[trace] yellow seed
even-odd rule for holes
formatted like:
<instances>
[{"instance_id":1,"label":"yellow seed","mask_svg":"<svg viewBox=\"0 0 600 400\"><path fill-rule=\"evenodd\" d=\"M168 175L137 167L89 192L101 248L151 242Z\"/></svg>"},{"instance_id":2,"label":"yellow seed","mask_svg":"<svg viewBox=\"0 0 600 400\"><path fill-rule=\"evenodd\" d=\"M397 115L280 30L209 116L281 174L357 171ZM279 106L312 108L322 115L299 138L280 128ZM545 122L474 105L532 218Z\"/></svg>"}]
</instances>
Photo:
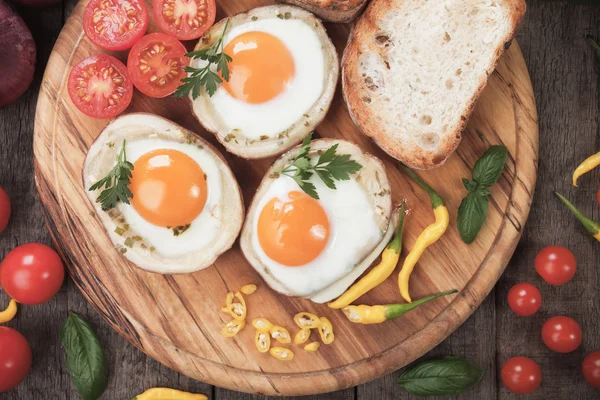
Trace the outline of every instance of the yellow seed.
<instances>
[{"instance_id":1,"label":"yellow seed","mask_svg":"<svg viewBox=\"0 0 600 400\"><path fill-rule=\"evenodd\" d=\"M318 328L321 324L319 317L311 313L306 312L302 312L294 315L294 320L300 328L305 328L314 329Z\"/></svg>"},{"instance_id":2,"label":"yellow seed","mask_svg":"<svg viewBox=\"0 0 600 400\"><path fill-rule=\"evenodd\" d=\"M253 327L258 330L264 332L269 332L273 326L273 324L268 320L264 318L257 318L252 321L252 323Z\"/></svg>"},{"instance_id":3,"label":"yellow seed","mask_svg":"<svg viewBox=\"0 0 600 400\"><path fill-rule=\"evenodd\" d=\"M294 341L297 344L302 344L306 342L310 337L311 333L311 330L307 328L302 328L296 335Z\"/></svg>"},{"instance_id":4,"label":"yellow seed","mask_svg":"<svg viewBox=\"0 0 600 400\"><path fill-rule=\"evenodd\" d=\"M321 317L320 319L321 323L319 330L322 342L325 344L331 344L334 340L335 337L333 331L333 327L330 321L325 317Z\"/></svg>"},{"instance_id":5,"label":"yellow seed","mask_svg":"<svg viewBox=\"0 0 600 400\"><path fill-rule=\"evenodd\" d=\"M269 352L275 358L279 360L284 360L286 361L291 360L294 358L294 354L291 350L281 347L272 347Z\"/></svg>"},{"instance_id":6,"label":"yellow seed","mask_svg":"<svg viewBox=\"0 0 600 400\"><path fill-rule=\"evenodd\" d=\"M231 337L236 336L238 332L239 332L244 328L246 324L246 320L240 320L234 319L226 324L223 328L221 332L222 335L226 337Z\"/></svg>"},{"instance_id":7,"label":"yellow seed","mask_svg":"<svg viewBox=\"0 0 600 400\"><path fill-rule=\"evenodd\" d=\"M257 330L255 336L255 344L258 351L262 353L269 351L271 342L269 334L266 332Z\"/></svg>"},{"instance_id":8,"label":"yellow seed","mask_svg":"<svg viewBox=\"0 0 600 400\"><path fill-rule=\"evenodd\" d=\"M274 326L270 329L271 337L276 340L280 343L285 344L291 343L291 337L288 331L284 328L280 326Z\"/></svg>"},{"instance_id":9,"label":"yellow seed","mask_svg":"<svg viewBox=\"0 0 600 400\"><path fill-rule=\"evenodd\" d=\"M221 306L221 311L228 314L229 312L229 308L228 310L227 306L223 306L222 308Z\"/></svg>"},{"instance_id":10,"label":"yellow seed","mask_svg":"<svg viewBox=\"0 0 600 400\"><path fill-rule=\"evenodd\" d=\"M314 342L312 342L304 346L304 350L308 352L313 352L317 351L320 347L320 343L316 341Z\"/></svg>"},{"instance_id":11,"label":"yellow seed","mask_svg":"<svg viewBox=\"0 0 600 400\"><path fill-rule=\"evenodd\" d=\"M246 284L248 285L244 285L241 289L241 292L246 295L248 295L252 294L256 291L257 287L255 284ZM175 66L177 66L177 63L175 63Z\"/></svg>"}]
</instances>

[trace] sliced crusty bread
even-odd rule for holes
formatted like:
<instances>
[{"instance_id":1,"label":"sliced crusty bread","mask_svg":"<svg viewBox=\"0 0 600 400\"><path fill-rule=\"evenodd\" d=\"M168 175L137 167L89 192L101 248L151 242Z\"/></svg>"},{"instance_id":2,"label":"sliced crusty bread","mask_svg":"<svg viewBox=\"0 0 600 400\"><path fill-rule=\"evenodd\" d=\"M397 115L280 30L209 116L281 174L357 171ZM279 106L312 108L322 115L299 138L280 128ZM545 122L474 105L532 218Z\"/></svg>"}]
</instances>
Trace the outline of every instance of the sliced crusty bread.
<instances>
[{"instance_id":1,"label":"sliced crusty bread","mask_svg":"<svg viewBox=\"0 0 600 400\"><path fill-rule=\"evenodd\" d=\"M342 23L350 22L356 18L363 9L367 2L367 0L281 0L285 3L296 5L305 9L317 15L323 19L328 21Z\"/></svg>"},{"instance_id":2,"label":"sliced crusty bread","mask_svg":"<svg viewBox=\"0 0 600 400\"><path fill-rule=\"evenodd\" d=\"M342 81L344 97L353 120L364 133L373 138L384 151L412 168L427 169L441 165L458 146L464 128L476 101L501 56L510 43L525 12L525 0L374 0L356 23L345 50L342 62Z\"/></svg>"}]
</instances>

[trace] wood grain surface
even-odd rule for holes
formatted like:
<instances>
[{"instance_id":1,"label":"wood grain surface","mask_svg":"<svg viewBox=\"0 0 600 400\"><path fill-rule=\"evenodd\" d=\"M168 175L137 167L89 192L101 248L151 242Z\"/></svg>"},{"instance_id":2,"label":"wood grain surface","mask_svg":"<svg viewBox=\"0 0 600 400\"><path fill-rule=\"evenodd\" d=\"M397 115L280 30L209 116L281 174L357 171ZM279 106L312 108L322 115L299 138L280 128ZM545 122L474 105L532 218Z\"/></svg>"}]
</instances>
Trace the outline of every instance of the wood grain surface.
<instances>
[{"instance_id":1,"label":"wood grain surface","mask_svg":"<svg viewBox=\"0 0 600 400\"><path fill-rule=\"evenodd\" d=\"M586 385L578 371L584 353L600 348L598 302L598 272L596 267L600 254L595 244L550 196L551 190L559 189L569 194L588 215L598 218L598 209L593 198L599 177L597 172L590 175L588 183L578 191L571 191L565 171L599 147L598 114L598 73L593 53L584 39L586 34L600 36L598 24L600 10L590 6L577 6L532 0L519 39L531 72L541 118L542 140L540 163L541 174L530 220L514 258L497 287L470 319L449 338L427 356L454 354L468 358L486 370L486 375L480 384L460 397L466 399L512 399L521 397L510 394L499 382L496 372L507 358L514 355L529 355L542 365L544 376L542 387L528 398L597 399L597 391ZM0 396L9 399L62 399L78 398L69 381L58 345L58 329L68 309L82 313L97 326L100 339L108 349L111 372L110 384L104 399L127 399L151 386L161 385L204 392L214 399L249 399L253 396L207 386L171 371L131 347L104 322L82 298L71 282L67 282L59 295L47 305L22 308L17 320L10 324L25 334L33 345L34 367L28 380L16 390ZM37 40L40 57L34 86L20 102L0 112L0 185L5 187L13 199L13 219L7 230L0 235L0 256L18 244L33 241L48 242L49 238L43 227L40 208L32 183L32 155L30 150L35 99L40 85L41 71L62 22L74 4L68 1L62 8L51 8L38 11L21 9ZM579 272L572 284L559 288L546 286L533 272L532 261L540 247L555 243L571 246L579 261ZM570 314L579 320L585 333L584 344L574 353L566 355L551 354L539 341L539 328L548 315ZM526 279L538 284L544 296L544 307L536 316L524 319L515 317L505 305L506 292L513 283ZM318 397L324 399L410 399L395 384L397 372L368 384ZM0 293L0 303L7 298Z\"/></svg>"}]
</instances>

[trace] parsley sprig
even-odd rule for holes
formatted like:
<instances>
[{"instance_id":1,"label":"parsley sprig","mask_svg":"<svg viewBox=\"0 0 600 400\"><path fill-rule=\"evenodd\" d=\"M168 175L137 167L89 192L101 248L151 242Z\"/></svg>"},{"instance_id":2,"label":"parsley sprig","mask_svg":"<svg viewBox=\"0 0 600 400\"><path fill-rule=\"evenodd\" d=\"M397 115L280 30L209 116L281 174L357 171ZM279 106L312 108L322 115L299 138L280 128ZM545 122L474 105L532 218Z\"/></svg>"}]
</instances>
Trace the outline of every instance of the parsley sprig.
<instances>
[{"instance_id":1,"label":"parsley sprig","mask_svg":"<svg viewBox=\"0 0 600 400\"><path fill-rule=\"evenodd\" d=\"M310 147L312 135L309 135L303 140L299 154L292 161L292 163L276 173L278 175L285 175L291 177L305 193L318 200L319 198L315 185L308 180L316 173L329 189L336 189L335 180L349 180L350 176L362 168L362 165L351 159L349 154L337 154L338 143L330 147L325 152L321 153L315 164L309 157Z\"/></svg>"},{"instance_id":2,"label":"parsley sprig","mask_svg":"<svg viewBox=\"0 0 600 400\"><path fill-rule=\"evenodd\" d=\"M212 46L208 48L186 53L185 56L194 59L200 59L208 62L203 68L197 68L190 66L185 67L185 71L189 74L186 78L181 79L182 84L175 90L174 97L184 97L189 95L190 91L192 92L192 98L195 99L199 96L203 86L209 96L213 95L223 80L228 81L230 76L228 64L233 59L223 51L224 43L224 37L229 24L229 19L227 19L222 33L218 40L214 42ZM211 69L212 65L216 65L216 73Z\"/></svg>"},{"instance_id":3,"label":"parsley sprig","mask_svg":"<svg viewBox=\"0 0 600 400\"><path fill-rule=\"evenodd\" d=\"M126 140L123 140L122 147L117 157L117 163L107 176L92 185L88 190L93 191L105 187L95 201L101 204L103 210L115 208L118 201L128 204L130 204L129 200L133 195L129 188L130 180L132 176L133 164L127 161L126 152Z\"/></svg>"}]
</instances>

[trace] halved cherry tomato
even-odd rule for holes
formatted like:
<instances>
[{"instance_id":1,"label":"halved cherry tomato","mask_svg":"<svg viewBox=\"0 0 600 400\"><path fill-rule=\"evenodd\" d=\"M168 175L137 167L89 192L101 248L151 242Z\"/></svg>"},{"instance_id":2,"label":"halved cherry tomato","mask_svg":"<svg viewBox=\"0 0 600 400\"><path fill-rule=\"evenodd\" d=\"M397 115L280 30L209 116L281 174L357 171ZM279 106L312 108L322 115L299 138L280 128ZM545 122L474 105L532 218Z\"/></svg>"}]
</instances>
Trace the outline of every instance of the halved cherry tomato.
<instances>
[{"instance_id":1,"label":"halved cherry tomato","mask_svg":"<svg viewBox=\"0 0 600 400\"><path fill-rule=\"evenodd\" d=\"M64 266L58 254L51 248L45 245L36 243L29 243L17 247L8 253L0 265L0 284L8 295L20 303L30 305L41 304L51 299L59 291L64 279Z\"/></svg>"},{"instance_id":2,"label":"halved cherry tomato","mask_svg":"<svg viewBox=\"0 0 600 400\"><path fill-rule=\"evenodd\" d=\"M143 36L146 31L148 24L148 13L147 8L143 0L91 0L85 8L83 18L83 27L87 36L93 43L102 48L113 51L118 51L128 49L138 40Z\"/></svg>"},{"instance_id":3,"label":"halved cherry tomato","mask_svg":"<svg viewBox=\"0 0 600 400\"><path fill-rule=\"evenodd\" d=\"M535 391L540 385L542 377L541 371L537 363L526 357L513 357L505 362L501 370L501 379L504 385L512 392L518 394L526 394Z\"/></svg>"},{"instance_id":4,"label":"halved cherry tomato","mask_svg":"<svg viewBox=\"0 0 600 400\"><path fill-rule=\"evenodd\" d=\"M133 91L133 87L127 69L124 64L114 57L104 54L88 57L72 68L68 82L68 90L70 98L79 110L90 117L99 118L112 118L124 111L131 102Z\"/></svg>"},{"instance_id":5,"label":"halved cherry tomato","mask_svg":"<svg viewBox=\"0 0 600 400\"><path fill-rule=\"evenodd\" d=\"M582 332L578 323L571 318L564 316L556 316L547 320L542 327L542 340L547 347L553 351L561 353L568 353L573 351L578 348L582 341Z\"/></svg>"},{"instance_id":6,"label":"halved cherry tomato","mask_svg":"<svg viewBox=\"0 0 600 400\"><path fill-rule=\"evenodd\" d=\"M520 316L529 316L535 314L541 307L542 298L539 290L533 285L526 282L515 284L509 291L508 296L508 303L511 310Z\"/></svg>"},{"instance_id":7,"label":"halved cherry tomato","mask_svg":"<svg viewBox=\"0 0 600 400\"><path fill-rule=\"evenodd\" d=\"M0 233L4 230L8 224L10 218L11 210L11 204L10 199L7 194L5 190L0 186Z\"/></svg>"},{"instance_id":8,"label":"halved cherry tomato","mask_svg":"<svg viewBox=\"0 0 600 400\"><path fill-rule=\"evenodd\" d=\"M29 372L32 361L32 355L30 346L24 336L15 330L4 326L0 326L0 392L5 392L15 387L23 381Z\"/></svg>"},{"instance_id":9,"label":"halved cherry tomato","mask_svg":"<svg viewBox=\"0 0 600 400\"><path fill-rule=\"evenodd\" d=\"M586 381L592 386L600 390L600 351L596 351L591 353L586 356L583 362L582 369L583 375Z\"/></svg>"},{"instance_id":10,"label":"halved cherry tomato","mask_svg":"<svg viewBox=\"0 0 600 400\"><path fill-rule=\"evenodd\" d=\"M201 37L213 24L215 20L216 12L215 0L153 0L153 11L156 23L163 32L170 34L181 40L189 40Z\"/></svg>"},{"instance_id":11,"label":"halved cherry tomato","mask_svg":"<svg viewBox=\"0 0 600 400\"><path fill-rule=\"evenodd\" d=\"M181 79L186 77L185 67L189 64L189 58L185 57L186 49L175 37L162 33L153 33L145 36L134 45L130 51L128 58L127 65L131 79L136 88L146 95L157 98L161 98L172 94L181 83Z\"/></svg>"},{"instance_id":12,"label":"halved cherry tomato","mask_svg":"<svg viewBox=\"0 0 600 400\"><path fill-rule=\"evenodd\" d=\"M556 286L564 284L570 281L574 276L577 269L577 265L575 257L571 251L564 247L560 246L550 246L541 250L535 258L535 268L538 274L548 283Z\"/></svg>"}]
</instances>

